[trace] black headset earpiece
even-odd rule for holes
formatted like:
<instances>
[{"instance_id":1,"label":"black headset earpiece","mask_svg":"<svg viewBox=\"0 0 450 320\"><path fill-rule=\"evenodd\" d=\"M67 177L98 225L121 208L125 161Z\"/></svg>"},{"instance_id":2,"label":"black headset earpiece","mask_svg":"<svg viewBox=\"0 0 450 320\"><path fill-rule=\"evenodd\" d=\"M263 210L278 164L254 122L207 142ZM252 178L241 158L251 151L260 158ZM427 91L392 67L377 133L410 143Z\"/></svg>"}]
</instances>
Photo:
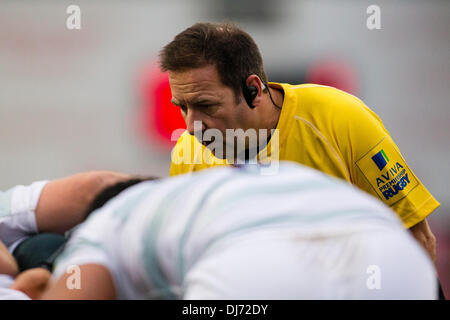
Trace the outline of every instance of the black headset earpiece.
<instances>
[{"instance_id":1,"label":"black headset earpiece","mask_svg":"<svg viewBox=\"0 0 450 320\"><path fill-rule=\"evenodd\" d=\"M257 95L258 94L258 90L257 87L253 86L248 86L244 84L243 89L243 95L247 103L252 110L254 108L253 101Z\"/></svg>"},{"instance_id":2,"label":"black headset earpiece","mask_svg":"<svg viewBox=\"0 0 450 320\"><path fill-rule=\"evenodd\" d=\"M253 104L253 100L254 100L258 93L258 88L255 86L247 86L245 81L244 80L242 91L243 91L243 95L247 103L251 109L256 108ZM263 82L262 83L262 91L264 92L268 92L270 98L275 107L276 107L280 109L282 108L276 104L272 97L270 90L269 90L267 85Z\"/></svg>"}]
</instances>

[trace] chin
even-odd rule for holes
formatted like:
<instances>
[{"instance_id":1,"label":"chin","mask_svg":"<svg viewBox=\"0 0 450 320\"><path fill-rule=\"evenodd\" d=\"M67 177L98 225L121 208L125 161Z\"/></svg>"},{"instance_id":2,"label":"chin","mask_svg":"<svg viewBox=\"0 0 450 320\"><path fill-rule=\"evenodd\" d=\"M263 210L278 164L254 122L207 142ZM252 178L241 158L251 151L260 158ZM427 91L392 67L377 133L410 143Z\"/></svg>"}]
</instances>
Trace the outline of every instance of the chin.
<instances>
[{"instance_id":1,"label":"chin","mask_svg":"<svg viewBox=\"0 0 450 320\"><path fill-rule=\"evenodd\" d=\"M222 155L220 158L215 152L211 151L214 156L215 157L219 159L223 159L222 160L226 159L226 154L222 154Z\"/></svg>"},{"instance_id":2,"label":"chin","mask_svg":"<svg viewBox=\"0 0 450 320\"><path fill-rule=\"evenodd\" d=\"M215 149L211 149L207 147L209 146L205 146L214 156L215 157L219 159L225 160L227 158L226 155L226 151L222 153L222 156L220 156L217 154ZM226 150L225 147L224 145L224 150Z\"/></svg>"}]
</instances>

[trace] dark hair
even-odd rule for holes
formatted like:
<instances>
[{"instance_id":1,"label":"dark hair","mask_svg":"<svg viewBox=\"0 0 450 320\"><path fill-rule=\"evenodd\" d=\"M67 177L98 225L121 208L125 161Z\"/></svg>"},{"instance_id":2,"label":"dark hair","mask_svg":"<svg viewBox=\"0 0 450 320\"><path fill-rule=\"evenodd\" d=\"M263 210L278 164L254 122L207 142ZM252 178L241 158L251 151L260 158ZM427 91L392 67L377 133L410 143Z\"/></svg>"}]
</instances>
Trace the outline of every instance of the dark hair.
<instances>
[{"instance_id":1,"label":"dark hair","mask_svg":"<svg viewBox=\"0 0 450 320\"><path fill-rule=\"evenodd\" d=\"M221 80L223 84L233 89L238 102L242 88L248 76L255 74L260 78L263 83L267 85L267 77L264 71L262 58L259 50L252 37L234 24L226 23L197 23L177 35L174 40L165 46L160 53L160 64L162 71L182 71L202 67L208 65L215 65Z\"/></svg>"},{"instance_id":2,"label":"dark hair","mask_svg":"<svg viewBox=\"0 0 450 320\"><path fill-rule=\"evenodd\" d=\"M128 188L141 182L146 181L154 180L159 179L154 177L137 177L124 181L119 182L104 189L96 196L89 206L85 216L87 217L94 211L100 208L108 202L109 200L118 195L123 191Z\"/></svg>"}]
</instances>

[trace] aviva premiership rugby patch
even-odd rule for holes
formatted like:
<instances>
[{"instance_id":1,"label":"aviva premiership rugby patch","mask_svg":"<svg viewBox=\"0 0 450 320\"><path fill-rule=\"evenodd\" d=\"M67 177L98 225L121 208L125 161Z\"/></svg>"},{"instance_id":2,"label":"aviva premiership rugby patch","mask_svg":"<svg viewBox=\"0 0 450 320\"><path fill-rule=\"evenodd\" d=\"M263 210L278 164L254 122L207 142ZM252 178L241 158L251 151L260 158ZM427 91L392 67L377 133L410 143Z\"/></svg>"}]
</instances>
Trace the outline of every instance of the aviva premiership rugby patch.
<instances>
[{"instance_id":1,"label":"aviva premiership rugby patch","mask_svg":"<svg viewBox=\"0 0 450 320\"><path fill-rule=\"evenodd\" d=\"M408 195L408 193L418 185L418 182L400 154L389 140L385 138L355 163L357 165L383 202L391 206Z\"/></svg>"}]
</instances>

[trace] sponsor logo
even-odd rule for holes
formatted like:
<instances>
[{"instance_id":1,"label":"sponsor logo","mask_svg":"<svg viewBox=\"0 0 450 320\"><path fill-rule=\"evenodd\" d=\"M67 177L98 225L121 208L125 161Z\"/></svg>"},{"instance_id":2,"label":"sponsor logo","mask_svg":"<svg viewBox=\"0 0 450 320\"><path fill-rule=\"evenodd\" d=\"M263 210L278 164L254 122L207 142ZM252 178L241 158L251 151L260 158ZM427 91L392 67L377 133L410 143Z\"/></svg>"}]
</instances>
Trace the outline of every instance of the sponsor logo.
<instances>
[{"instance_id":1,"label":"sponsor logo","mask_svg":"<svg viewBox=\"0 0 450 320\"><path fill-rule=\"evenodd\" d=\"M383 149L382 150L373 156L372 159L377 166L380 171L386 166L389 161L389 160L385 153Z\"/></svg>"},{"instance_id":2,"label":"sponsor logo","mask_svg":"<svg viewBox=\"0 0 450 320\"><path fill-rule=\"evenodd\" d=\"M382 194L386 201L388 200L396 195L401 191L405 189L410 182L406 169L398 161L395 165L380 176L376 178L377 187Z\"/></svg>"},{"instance_id":3,"label":"sponsor logo","mask_svg":"<svg viewBox=\"0 0 450 320\"><path fill-rule=\"evenodd\" d=\"M390 140L385 138L376 145L361 158L356 163L372 187L374 192L388 205L393 205L408 195L419 183L405 162L401 155Z\"/></svg>"}]
</instances>

